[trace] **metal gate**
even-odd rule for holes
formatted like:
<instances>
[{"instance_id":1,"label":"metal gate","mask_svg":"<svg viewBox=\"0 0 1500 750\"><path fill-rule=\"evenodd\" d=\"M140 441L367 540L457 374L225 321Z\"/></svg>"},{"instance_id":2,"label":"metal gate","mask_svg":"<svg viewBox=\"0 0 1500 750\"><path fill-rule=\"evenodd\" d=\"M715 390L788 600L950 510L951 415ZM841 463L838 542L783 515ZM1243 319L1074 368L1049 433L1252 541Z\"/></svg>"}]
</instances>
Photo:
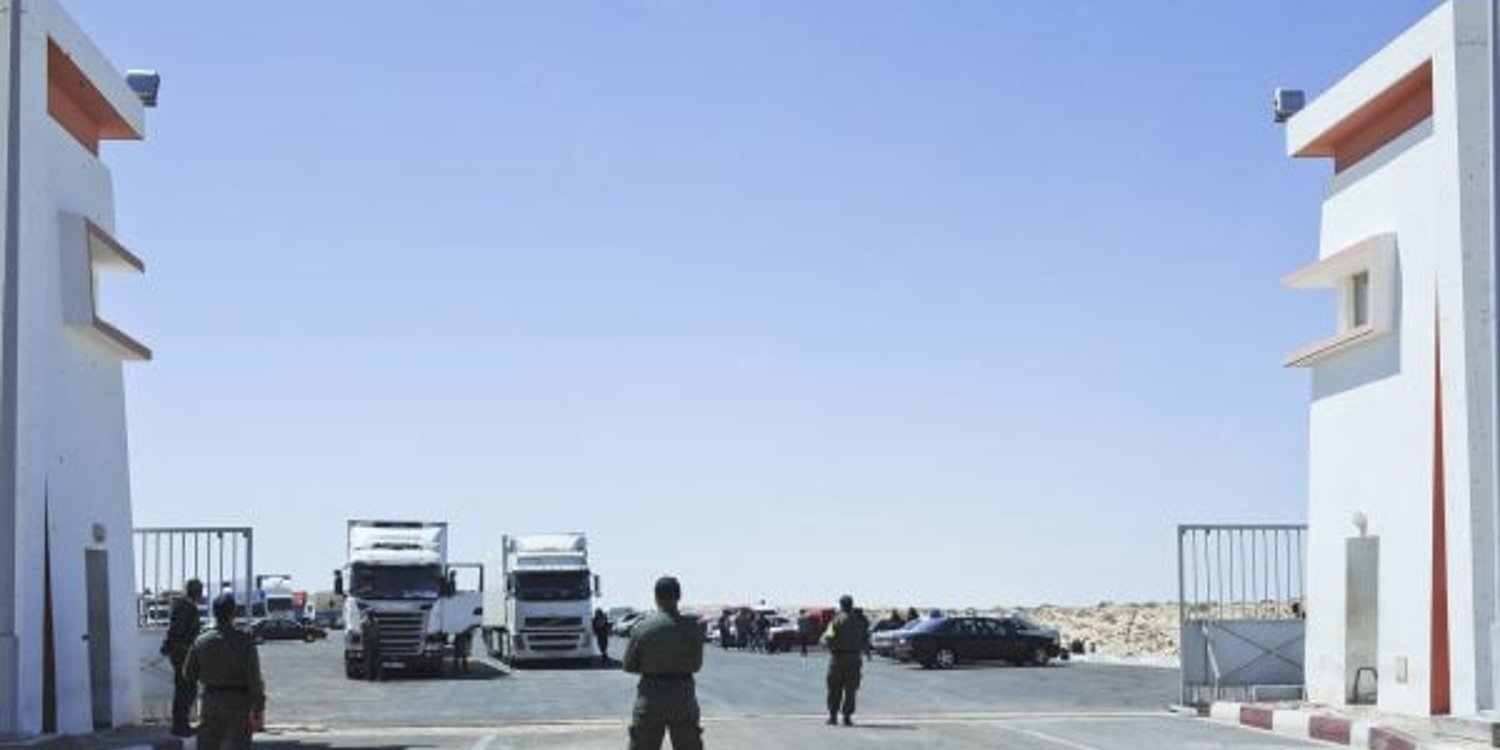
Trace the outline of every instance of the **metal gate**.
<instances>
[{"instance_id":1,"label":"metal gate","mask_svg":"<svg viewBox=\"0 0 1500 750\"><path fill-rule=\"evenodd\" d=\"M198 527L166 528L135 528L137 622L140 627L165 627L169 619L171 598L183 591L188 580L196 578L204 584L205 595L210 598L226 592L234 594L242 619L256 616L256 599L253 546L253 529L246 527Z\"/></svg>"},{"instance_id":2,"label":"metal gate","mask_svg":"<svg viewBox=\"0 0 1500 750\"><path fill-rule=\"evenodd\" d=\"M1178 527L1179 592L1183 705L1202 705L1225 699L1256 701L1268 696L1301 698L1304 692L1305 582L1306 525L1183 525Z\"/></svg>"}]
</instances>

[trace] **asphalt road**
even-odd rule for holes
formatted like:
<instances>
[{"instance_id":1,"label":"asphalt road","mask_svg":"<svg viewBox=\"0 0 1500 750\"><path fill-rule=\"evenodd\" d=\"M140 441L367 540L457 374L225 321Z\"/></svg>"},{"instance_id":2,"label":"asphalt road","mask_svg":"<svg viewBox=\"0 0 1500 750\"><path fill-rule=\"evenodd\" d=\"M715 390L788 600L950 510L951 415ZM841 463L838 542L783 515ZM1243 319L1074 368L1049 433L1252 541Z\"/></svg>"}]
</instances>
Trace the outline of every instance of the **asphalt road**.
<instances>
[{"instance_id":1,"label":"asphalt road","mask_svg":"<svg viewBox=\"0 0 1500 750\"><path fill-rule=\"evenodd\" d=\"M900 749L973 750L1206 750L1214 749L1289 750L1313 746L1276 736L1207 723L1203 720L1160 716L1147 718L1018 718L993 720L875 721L851 728L832 728L816 722L772 722L762 719L707 719L703 741L710 750L784 750L788 748L816 748L830 750ZM255 746L264 750L583 750L621 750L627 745L624 724L616 726L520 726L489 730L472 728L291 733L259 739Z\"/></svg>"},{"instance_id":2,"label":"asphalt road","mask_svg":"<svg viewBox=\"0 0 1500 750\"><path fill-rule=\"evenodd\" d=\"M1154 668L1065 663L1048 667L974 666L942 673L880 660L867 664L856 728L832 728L822 725L824 656L748 654L710 648L697 684L710 748L856 747L1013 748L1020 750L1125 750L1129 748L1291 748L1311 745L1171 715L1164 709L1176 698L1176 672ZM508 669L476 657L468 677L394 679L374 684L344 678L337 634L327 644L273 643L261 647L270 696L268 719L275 731L257 742L257 747L311 750L426 748L488 750L547 748L621 748L633 694L634 678L615 669L582 668Z\"/></svg>"}]
</instances>

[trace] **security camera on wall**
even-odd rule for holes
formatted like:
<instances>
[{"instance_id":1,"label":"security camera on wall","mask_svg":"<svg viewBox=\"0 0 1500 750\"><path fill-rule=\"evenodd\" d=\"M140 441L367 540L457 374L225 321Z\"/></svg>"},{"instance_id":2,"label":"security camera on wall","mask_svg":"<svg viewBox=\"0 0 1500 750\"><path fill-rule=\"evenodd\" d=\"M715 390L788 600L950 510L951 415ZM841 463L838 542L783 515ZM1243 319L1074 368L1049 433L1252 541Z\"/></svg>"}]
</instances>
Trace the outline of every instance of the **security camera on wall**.
<instances>
[{"instance_id":1,"label":"security camera on wall","mask_svg":"<svg viewBox=\"0 0 1500 750\"><path fill-rule=\"evenodd\" d=\"M145 107L151 108L156 106L160 83L160 76L155 70L131 70L126 73L126 83L139 98Z\"/></svg>"},{"instance_id":2,"label":"security camera on wall","mask_svg":"<svg viewBox=\"0 0 1500 750\"><path fill-rule=\"evenodd\" d=\"M1304 91L1297 89L1276 88L1273 93L1273 115L1276 123L1284 123L1306 106L1306 99Z\"/></svg>"}]
</instances>

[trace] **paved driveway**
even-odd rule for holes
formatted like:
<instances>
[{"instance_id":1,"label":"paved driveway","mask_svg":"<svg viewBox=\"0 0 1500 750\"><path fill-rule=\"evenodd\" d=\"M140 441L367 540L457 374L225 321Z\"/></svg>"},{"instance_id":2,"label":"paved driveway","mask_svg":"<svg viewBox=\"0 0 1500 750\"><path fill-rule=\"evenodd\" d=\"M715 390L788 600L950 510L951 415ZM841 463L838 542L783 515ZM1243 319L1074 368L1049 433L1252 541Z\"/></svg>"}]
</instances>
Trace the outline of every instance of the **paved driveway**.
<instances>
[{"instance_id":1,"label":"paved driveway","mask_svg":"<svg viewBox=\"0 0 1500 750\"><path fill-rule=\"evenodd\" d=\"M833 729L822 724L824 658L817 656L748 654L710 649L698 684L708 744L714 748L955 748L1015 748L1019 750L1117 750L1159 748L1290 748L1310 745L1168 714L1164 709L1176 697L1176 672L1152 668L1077 664L1047 667L977 666L942 672L878 661L867 665L858 727ZM289 750L397 749L416 748L491 750L549 748L586 750L623 747L634 680L617 670L588 668L503 669L485 659L474 659L473 672L465 678L392 680L375 684L345 679L336 635L329 644L271 643L261 648L272 700L267 717L277 731L256 746Z\"/></svg>"}]
</instances>

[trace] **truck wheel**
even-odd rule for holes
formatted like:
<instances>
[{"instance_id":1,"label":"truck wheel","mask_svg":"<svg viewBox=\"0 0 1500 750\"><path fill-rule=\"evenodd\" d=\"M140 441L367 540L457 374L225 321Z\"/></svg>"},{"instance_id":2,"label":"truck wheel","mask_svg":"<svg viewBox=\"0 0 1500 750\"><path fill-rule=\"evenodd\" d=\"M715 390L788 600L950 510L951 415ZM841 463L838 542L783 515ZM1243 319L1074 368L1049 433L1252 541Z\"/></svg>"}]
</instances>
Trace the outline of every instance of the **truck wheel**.
<instances>
[{"instance_id":1,"label":"truck wheel","mask_svg":"<svg viewBox=\"0 0 1500 750\"><path fill-rule=\"evenodd\" d=\"M345 659L345 666L346 678L359 680L365 677L361 663L358 661L350 659Z\"/></svg>"}]
</instances>

